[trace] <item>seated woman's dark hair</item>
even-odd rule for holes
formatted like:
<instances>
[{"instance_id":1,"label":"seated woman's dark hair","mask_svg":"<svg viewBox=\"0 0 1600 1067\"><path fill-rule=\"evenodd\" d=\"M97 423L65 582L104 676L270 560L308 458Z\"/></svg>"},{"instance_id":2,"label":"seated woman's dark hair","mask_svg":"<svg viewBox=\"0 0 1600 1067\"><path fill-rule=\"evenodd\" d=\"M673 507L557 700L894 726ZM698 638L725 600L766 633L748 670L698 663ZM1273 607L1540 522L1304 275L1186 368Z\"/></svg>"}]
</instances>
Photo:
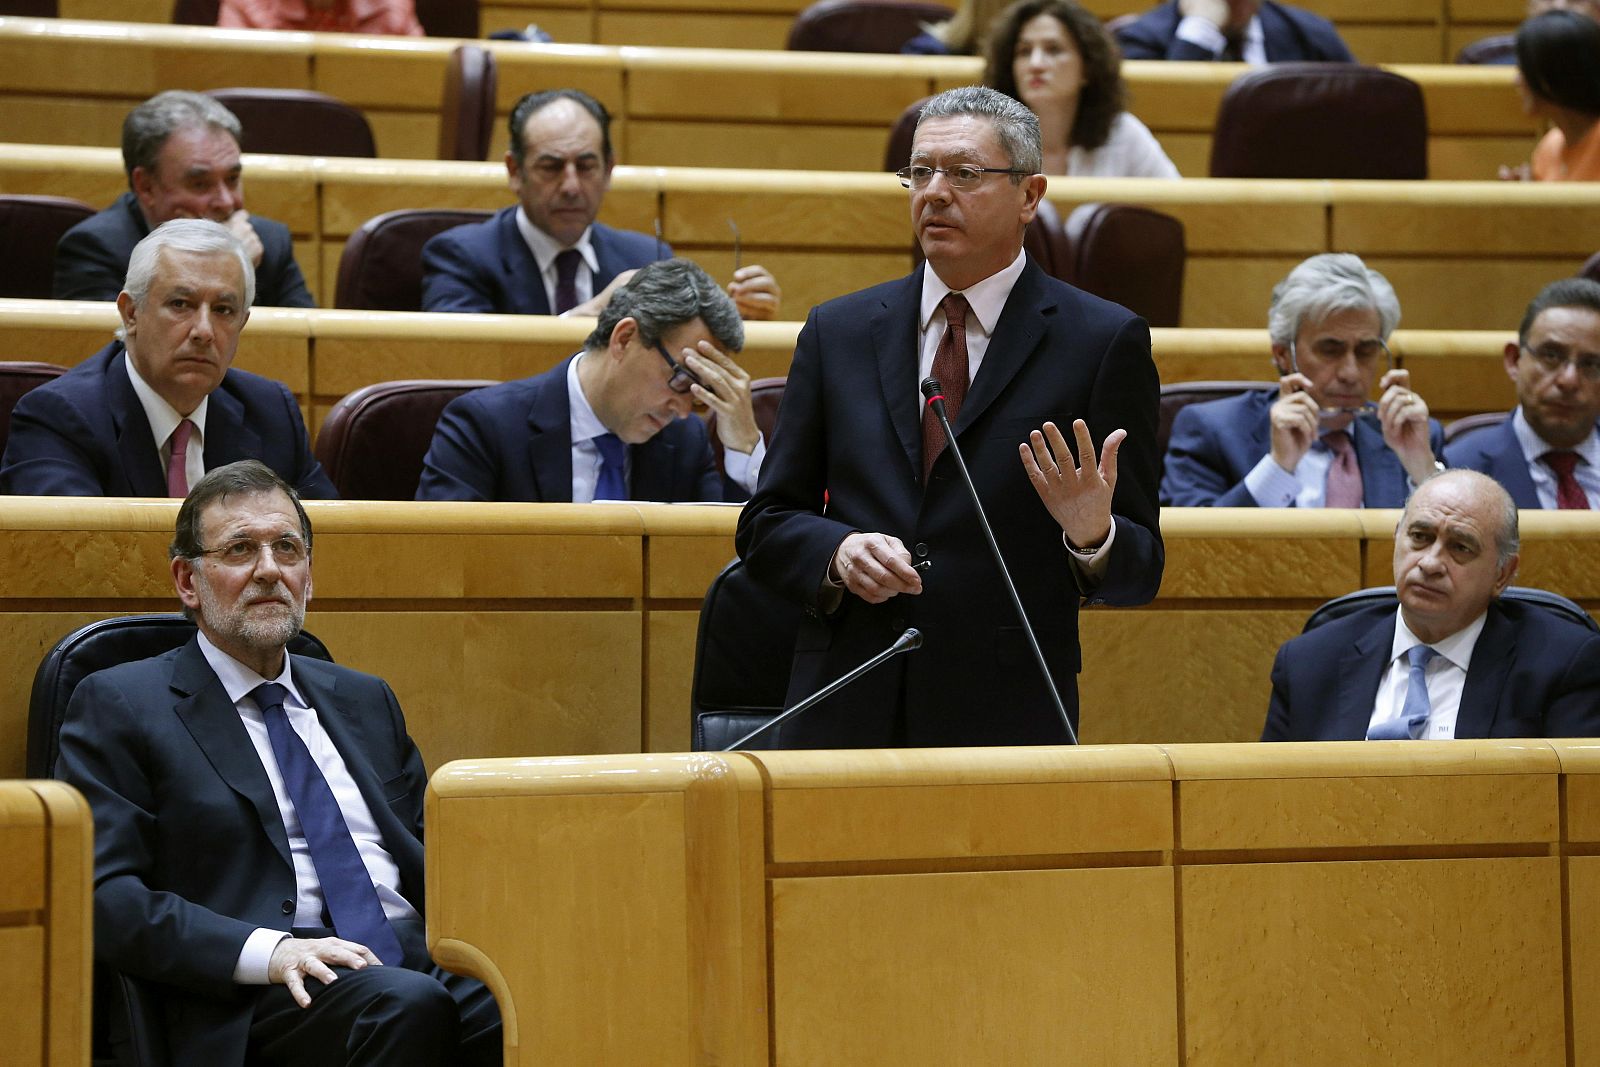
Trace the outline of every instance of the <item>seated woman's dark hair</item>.
<instances>
[{"instance_id":1,"label":"seated woman's dark hair","mask_svg":"<svg viewBox=\"0 0 1600 1067\"><path fill-rule=\"evenodd\" d=\"M1039 15L1051 15L1061 23L1075 43L1082 59L1084 83L1079 96L1077 113L1069 137L1069 145L1092 150L1106 144L1113 121L1125 108L1125 87L1120 74L1121 52L1097 17L1072 0L1018 0L999 15L989 30L984 84L1020 101L1014 70L1016 44L1024 26Z\"/></svg>"},{"instance_id":2,"label":"seated woman's dark hair","mask_svg":"<svg viewBox=\"0 0 1600 1067\"><path fill-rule=\"evenodd\" d=\"M1525 85L1534 96L1556 106L1589 115L1600 115L1600 25L1595 20L1568 10L1556 9L1526 20L1517 31L1515 44L1518 69Z\"/></svg>"}]
</instances>

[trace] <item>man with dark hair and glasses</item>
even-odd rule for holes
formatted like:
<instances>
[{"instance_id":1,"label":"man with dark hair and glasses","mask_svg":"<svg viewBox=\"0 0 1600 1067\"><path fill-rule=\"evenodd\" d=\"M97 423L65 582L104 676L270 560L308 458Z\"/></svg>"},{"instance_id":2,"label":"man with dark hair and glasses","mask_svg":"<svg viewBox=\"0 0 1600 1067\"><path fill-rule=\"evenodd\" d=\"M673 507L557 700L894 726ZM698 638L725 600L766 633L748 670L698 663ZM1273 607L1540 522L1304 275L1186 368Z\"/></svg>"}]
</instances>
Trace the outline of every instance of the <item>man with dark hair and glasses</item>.
<instances>
[{"instance_id":1,"label":"man with dark hair and glasses","mask_svg":"<svg viewBox=\"0 0 1600 1067\"><path fill-rule=\"evenodd\" d=\"M592 97L576 89L554 89L524 94L513 107L509 119L510 144L505 159L510 189L519 201L484 222L453 228L432 238L422 250L424 311L597 316L613 292L638 268L674 254L658 236L614 229L596 221L615 166L607 108ZM741 265L736 254L735 269L727 290L745 319L775 319L782 293L772 273L758 265Z\"/></svg>"},{"instance_id":2,"label":"man with dark hair and glasses","mask_svg":"<svg viewBox=\"0 0 1600 1067\"><path fill-rule=\"evenodd\" d=\"M1272 358L1280 377L1276 391L1252 390L1235 397L1189 405L1176 414L1166 456L1160 501L1166 506L1357 507L1402 507L1412 490L1441 469L1442 430L1420 395L1410 388L1409 372L1395 366L1386 342L1400 318L1400 305L1388 281L1353 254L1331 253L1307 258L1274 288L1268 316ZM1370 399L1374 386L1382 392L1377 402Z\"/></svg>"},{"instance_id":3,"label":"man with dark hair and glasses","mask_svg":"<svg viewBox=\"0 0 1600 1067\"><path fill-rule=\"evenodd\" d=\"M100 962L141 981L174 1064L276 1064L491 1065L501 1063L501 1027L494 999L480 982L444 972L428 956L423 917L423 809L427 775L394 695L382 679L288 651L311 595L312 529L295 489L262 463L246 460L216 468L199 480L179 510L170 556L176 592L199 633L178 650L93 673L76 688L62 725L57 775L83 792L95 818L95 954Z\"/></svg>"},{"instance_id":4,"label":"man with dark hair and glasses","mask_svg":"<svg viewBox=\"0 0 1600 1067\"><path fill-rule=\"evenodd\" d=\"M751 407L750 377L731 357L744 346L744 327L733 302L702 269L684 259L650 263L613 294L581 352L544 374L475 391L453 401L443 412L424 462L417 500L589 502L597 500L692 501L740 501L754 488L766 450ZM704 421L690 414L696 403L715 411L726 476L719 474Z\"/></svg>"},{"instance_id":5,"label":"man with dark hair and glasses","mask_svg":"<svg viewBox=\"0 0 1600 1067\"><path fill-rule=\"evenodd\" d=\"M1530 302L1520 326L1518 340L1504 347L1505 368L1517 391L1518 405L1500 426L1464 436L1445 450L1448 464L1478 470L1500 481L1520 508L1590 509L1600 504L1600 437L1595 430L1600 414L1600 283L1584 278L1569 278L1550 283Z\"/></svg>"}]
</instances>

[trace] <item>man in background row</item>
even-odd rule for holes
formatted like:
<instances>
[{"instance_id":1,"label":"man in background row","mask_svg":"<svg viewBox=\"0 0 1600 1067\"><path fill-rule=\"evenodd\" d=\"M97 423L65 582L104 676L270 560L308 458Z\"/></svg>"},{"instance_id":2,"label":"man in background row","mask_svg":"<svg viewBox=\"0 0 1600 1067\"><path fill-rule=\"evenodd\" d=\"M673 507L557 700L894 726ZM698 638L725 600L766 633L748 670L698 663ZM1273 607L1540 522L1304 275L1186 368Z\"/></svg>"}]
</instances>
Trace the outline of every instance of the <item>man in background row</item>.
<instances>
[{"instance_id":1,"label":"man in background row","mask_svg":"<svg viewBox=\"0 0 1600 1067\"><path fill-rule=\"evenodd\" d=\"M1168 0L1115 33L1126 59L1245 62L1255 64L1296 61L1354 62L1354 58L1327 18L1272 0Z\"/></svg>"}]
</instances>

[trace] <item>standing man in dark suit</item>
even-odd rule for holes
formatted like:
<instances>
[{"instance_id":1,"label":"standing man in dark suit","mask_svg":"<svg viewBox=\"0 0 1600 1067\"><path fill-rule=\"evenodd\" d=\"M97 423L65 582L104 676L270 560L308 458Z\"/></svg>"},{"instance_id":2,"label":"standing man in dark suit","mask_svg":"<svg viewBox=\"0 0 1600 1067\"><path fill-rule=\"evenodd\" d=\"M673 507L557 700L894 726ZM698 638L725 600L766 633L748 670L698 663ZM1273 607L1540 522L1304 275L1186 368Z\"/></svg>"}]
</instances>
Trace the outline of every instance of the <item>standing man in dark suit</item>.
<instances>
[{"instance_id":1,"label":"standing man in dark suit","mask_svg":"<svg viewBox=\"0 0 1600 1067\"><path fill-rule=\"evenodd\" d=\"M53 295L56 299L114 300L121 289L133 247L156 227L177 218L204 218L223 224L243 243L255 270L258 303L263 306L314 307L294 255L289 229L279 222L251 215L244 209L239 121L224 105L204 94L176 90L160 93L131 111L123 124L122 153L130 188L112 205L63 234L56 253Z\"/></svg>"},{"instance_id":2,"label":"standing man in dark suit","mask_svg":"<svg viewBox=\"0 0 1600 1067\"><path fill-rule=\"evenodd\" d=\"M1331 22L1319 15L1270 0L1169 0L1115 32L1126 59L1244 62L1254 64L1296 61L1354 62L1354 58Z\"/></svg>"},{"instance_id":3,"label":"standing man in dark suit","mask_svg":"<svg viewBox=\"0 0 1600 1067\"><path fill-rule=\"evenodd\" d=\"M1496 479L1522 508L1592 509L1600 505L1600 338L1600 283L1582 277L1556 281L1545 287L1528 306L1516 342L1505 345L1505 368L1516 388L1519 404L1499 427L1467 435L1445 449L1447 465L1478 470Z\"/></svg>"},{"instance_id":4,"label":"standing man in dark suit","mask_svg":"<svg viewBox=\"0 0 1600 1067\"><path fill-rule=\"evenodd\" d=\"M616 286L624 283L633 270L674 254L658 237L615 229L596 222L615 163L610 137L610 115L601 103L577 89L558 89L525 94L514 106L510 116L510 147L505 160L510 188L520 201L483 222L453 228L432 238L423 249L423 311L596 316ZM727 289L745 319L775 319L782 296L776 281L764 267L752 265L738 268Z\"/></svg>"},{"instance_id":5,"label":"standing man in dark suit","mask_svg":"<svg viewBox=\"0 0 1600 1067\"><path fill-rule=\"evenodd\" d=\"M1022 250L1023 233L1045 191L1038 120L1028 109L991 89L971 87L940 93L923 110L902 182L911 190L911 219L927 264L909 276L814 308L798 340L773 445L758 490L740 517L737 547L754 576L803 607L789 698L811 692L889 646L908 625L924 632L923 648L878 669L781 729L780 743L791 748L1062 743L1067 735L1033 663L941 429L923 410L918 384L931 374L942 383L955 432L1068 712L1075 718L1079 598L1098 604L1142 604L1155 597L1165 560L1155 500L1157 384L1146 323L1131 313L1048 277Z\"/></svg>"},{"instance_id":6,"label":"standing man in dark suit","mask_svg":"<svg viewBox=\"0 0 1600 1067\"><path fill-rule=\"evenodd\" d=\"M316 1063L389 1065L498 1064L501 1052L500 1018L482 983L443 972L429 960L424 936L422 818L427 775L391 689L374 676L285 652L311 595L312 527L292 488L260 463L246 461L209 472L180 507L170 563L178 595L200 632L180 650L92 674L76 688L61 729L58 775L85 793L95 819L95 943L97 960L142 981L154 993L173 1064Z\"/></svg>"},{"instance_id":7,"label":"standing man in dark suit","mask_svg":"<svg viewBox=\"0 0 1600 1067\"><path fill-rule=\"evenodd\" d=\"M185 496L206 470L243 458L261 459L308 497L332 498L338 494L313 455L297 402L283 384L230 368L254 298L254 276L246 250L225 226L199 219L180 219L164 224L132 249L125 288L117 297L122 337L57 379L26 394L16 406L0 470L0 494L76 496Z\"/></svg>"},{"instance_id":8,"label":"standing man in dark suit","mask_svg":"<svg viewBox=\"0 0 1600 1067\"><path fill-rule=\"evenodd\" d=\"M733 302L702 269L687 260L673 259L646 265L612 295L581 352L547 373L470 392L452 402L443 412L424 462L417 500L588 502L596 500L635 500L668 502L745 500L755 485L766 450L752 408L749 376L731 357L743 347L744 328ZM695 401L715 410L727 478L718 473L705 423L690 413Z\"/></svg>"},{"instance_id":9,"label":"standing man in dark suit","mask_svg":"<svg viewBox=\"0 0 1600 1067\"><path fill-rule=\"evenodd\" d=\"M1409 388L1409 371L1394 368L1385 342L1400 319L1400 305L1388 280L1351 254L1322 254L1303 261L1274 289L1268 318L1273 361L1281 377L1276 392L1253 390L1234 397L1186 406L1175 417L1165 462L1160 501L1167 506L1356 507L1401 507L1412 489L1441 469L1442 431L1419 394ZM1368 400L1375 380L1383 392L1376 404Z\"/></svg>"},{"instance_id":10,"label":"standing man in dark suit","mask_svg":"<svg viewBox=\"0 0 1600 1067\"><path fill-rule=\"evenodd\" d=\"M1282 645L1272 669L1273 691L1262 740L1392 740L1504 737L1591 737L1600 734L1600 635L1535 606L1496 599L1514 577L1519 560L1518 509L1501 486L1478 472L1451 470L1431 480L1413 495L1396 530L1393 570L1400 608L1370 607L1329 622Z\"/></svg>"}]
</instances>

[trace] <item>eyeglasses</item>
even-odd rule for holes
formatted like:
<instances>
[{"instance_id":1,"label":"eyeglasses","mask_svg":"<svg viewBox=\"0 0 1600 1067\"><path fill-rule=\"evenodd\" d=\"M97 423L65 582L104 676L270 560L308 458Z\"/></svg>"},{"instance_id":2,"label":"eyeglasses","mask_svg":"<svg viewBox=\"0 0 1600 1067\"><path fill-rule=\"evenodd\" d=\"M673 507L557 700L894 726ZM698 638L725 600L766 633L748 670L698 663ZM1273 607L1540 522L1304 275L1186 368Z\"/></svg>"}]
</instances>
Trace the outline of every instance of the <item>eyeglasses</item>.
<instances>
[{"instance_id":1,"label":"eyeglasses","mask_svg":"<svg viewBox=\"0 0 1600 1067\"><path fill-rule=\"evenodd\" d=\"M278 565L286 567L298 566L309 558L309 550L305 542L298 537L286 534L268 541L259 541L243 537L232 539L219 546L199 551L198 556L212 556L225 566L239 568L255 565L263 549L270 550L273 558Z\"/></svg>"},{"instance_id":2,"label":"eyeglasses","mask_svg":"<svg viewBox=\"0 0 1600 1067\"><path fill-rule=\"evenodd\" d=\"M693 371L673 358L662 342L658 340L655 345L657 351L670 367L672 372L667 383L670 390L679 394L689 394L692 385L700 385L704 388L703 383Z\"/></svg>"},{"instance_id":3,"label":"eyeglasses","mask_svg":"<svg viewBox=\"0 0 1600 1067\"><path fill-rule=\"evenodd\" d=\"M1027 170L1014 168L991 168L968 164L962 164L944 168L935 168L922 165L911 165L897 171L896 175L903 187L920 191L929 184L934 174L943 174L949 187L958 190L968 190L977 186L989 174L1024 175L1033 173Z\"/></svg>"},{"instance_id":4,"label":"eyeglasses","mask_svg":"<svg viewBox=\"0 0 1600 1067\"><path fill-rule=\"evenodd\" d=\"M1544 372L1552 375L1559 374L1567 364L1573 365L1581 377L1590 382L1600 381L1600 356L1587 355L1581 357L1569 354L1564 348L1552 344L1533 349L1525 345L1519 345L1522 351L1530 355Z\"/></svg>"},{"instance_id":5,"label":"eyeglasses","mask_svg":"<svg viewBox=\"0 0 1600 1067\"><path fill-rule=\"evenodd\" d=\"M1380 381L1395 365L1394 357L1381 338L1367 338L1356 343L1354 350L1358 362L1364 363L1375 362L1381 354L1383 366L1377 377ZM1376 414L1378 406L1376 402L1369 400L1359 406L1334 408L1319 408L1319 415L1330 417L1345 414ZM1295 343L1292 339L1289 345L1292 373L1300 373ZM1343 358L1343 350L1337 357L1329 356L1323 358Z\"/></svg>"}]
</instances>

